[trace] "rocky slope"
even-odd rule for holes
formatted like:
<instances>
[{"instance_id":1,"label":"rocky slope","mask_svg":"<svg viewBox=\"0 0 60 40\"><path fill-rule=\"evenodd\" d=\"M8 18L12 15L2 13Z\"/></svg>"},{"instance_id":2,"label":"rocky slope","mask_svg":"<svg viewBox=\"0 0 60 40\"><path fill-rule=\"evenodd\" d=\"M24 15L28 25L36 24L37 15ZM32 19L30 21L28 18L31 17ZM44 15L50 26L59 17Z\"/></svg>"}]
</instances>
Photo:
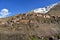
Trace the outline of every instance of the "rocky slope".
<instances>
[{"instance_id":1,"label":"rocky slope","mask_svg":"<svg viewBox=\"0 0 60 40\"><path fill-rule=\"evenodd\" d=\"M57 5L52 8L48 14L52 15L53 16L59 16L60 18L60 3L57 4Z\"/></svg>"},{"instance_id":2,"label":"rocky slope","mask_svg":"<svg viewBox=\"0 0 60 40\"><path fill-rule=\"evenodd\" d=\"M60 11L59 7L60 9L60 4L58 4L52 8L48 13L44 14L39 13L35 13L34 11L27 13L23 14L19 14L12 17L4 18L0 19L0 39L3 40L59 40L60 38Z\"/></svg>"}]
</instances>

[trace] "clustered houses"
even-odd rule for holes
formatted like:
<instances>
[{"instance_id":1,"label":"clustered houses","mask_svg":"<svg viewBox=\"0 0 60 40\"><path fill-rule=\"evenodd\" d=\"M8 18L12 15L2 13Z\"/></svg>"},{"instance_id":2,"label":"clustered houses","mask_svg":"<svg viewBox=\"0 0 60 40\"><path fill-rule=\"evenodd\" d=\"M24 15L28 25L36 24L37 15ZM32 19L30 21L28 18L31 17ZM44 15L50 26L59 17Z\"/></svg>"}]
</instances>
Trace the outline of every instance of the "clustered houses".
<instances>
[{"instance_id":1,"label":"clustered houses","mask_svg":"<svg viewBox=\"0 0 60 40\"><path fill-rule=\"evenodd\" d=\"M49 18L50 18L50 15L47 15L37 14L38 17Z\"/></svg>"},{"instance_id":2,"label":"clustered houses","mask_svg":"<svg viewBox=\"0 0 60 40\"><path fill-rule=\"evenodd\" d=\"M26 17L22 16L24 17L20 16L19 17L15 17L9 20L8 23L12 22L11 23L11 25L14 23L19 23L17 24L22 23L28 24L26 23L30 21L24 18Z\"/></svg>"},{"instance_id":3,"label":"clustered houses","mask_svg":"<svg viewBox=\"0 0 60 40\"><path fill-rule=\"evenodd\" d=\"M29 12L30 16L35 16L47 18L50 18L50 15L47 15L38 13L30 12L30 14ZM28 16L28 15L29 14L25 15Z\"/></svg>"},{"instance_id":4,"label":"clustered houses","mask_svg":"<svg viewBox=\"0 0 60 40\"><path fill-rule=\"evenodd\" d=\"M35 23L34 22L25 18L29 15L33 17L35 16L40 17L46 18L50 18L50 15L40 14L39 13L37 14L33 12L29 13L31 14L25 14L22 16L16 16L13 18L9 19L9 21L0 23L3 24L10 24L11 22L11 26L15 23L19 23L17 24L22 23L26 24L30 21L31 23Z\"/></svg>"},{"instance_id":5,"label":"clustered houses","mask_svg":"<svg viewBox=\"0 0 60 40\"><path fill-rule=\"evenodd\" d=\"M11 29L14 28L13 30L15 30L16 29L16 26L15 25L20 25L20 24L30 24L31 23L31 24L37 23L37 21L34 21L34 20L29 20L28 16L30 16L33 17L34 19L35 17L40 18L41 17L41 18L48 18L50 20L50 18L54 16L55 17L54 15L51 16L47 14L39 14L39 13L37 14L36 13L33 13L33 12L29 14L24 14L22 16L15 16L15 17L13 17L6 22L2 22L0 21L2 25L5 25L6 26L9 25L11 27ZM43 19L43 20L40 19L38 19L38 22L43 24L45 22L46 23L46 21L45 21L46 19L45 20ZM41 20L41 21L40 20ZM43 20L44 20L44 21ZM47 21L48 22L48 21Z\"/></svg>"},{"instance_id":6,"label":"clustered houses","mask_svg":"<svg viewBox=\"0 0 60 40\"><path fill-rule=\"evenodd\" d=\"M11 18L7 23L5 22L0 23L2 24L6 24L9 23L7 24L11 23L11 25L14 23L19 23L17 24L22 23L28 24L27 23L30 21L24 17L29 15L28 14L24 14L26 15L22 17L23 16L17 16L13 18ZM31 14L30 12L30 16L36 16L46 18L50 18L50 15L48 15L36 14L32 12ZM30 22L33 23L33 21Z\"/></svg>"},{"instance_id":7,"label":"clustered houses","mask_svg":"<svg viewBox=\"0 0 60 40\"><path fill-rule=\"evenodd\" d=\"M30 12L30 14L32 14L34 16L42 17L46 18L50 18L51 16L47 14L40 13Z\"/></svg>"}]
</instances>

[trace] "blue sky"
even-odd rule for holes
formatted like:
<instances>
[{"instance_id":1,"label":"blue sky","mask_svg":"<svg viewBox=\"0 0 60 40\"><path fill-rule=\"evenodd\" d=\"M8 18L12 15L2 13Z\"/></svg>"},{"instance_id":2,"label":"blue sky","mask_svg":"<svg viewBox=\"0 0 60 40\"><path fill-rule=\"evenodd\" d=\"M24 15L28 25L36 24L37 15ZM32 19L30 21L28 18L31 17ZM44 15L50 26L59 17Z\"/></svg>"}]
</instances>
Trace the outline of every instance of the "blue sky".
<instances>
[{"instance_id":1,"label":"blue sky","mask_svg":"<svg viewBox=\"0 0 60 40\"><path fill-rule=\"evenodd\" d=\"M37 8L44 7L51 4L55 3L60 1L60 0L0 0L0 11L4 9L6 9L10 12L12 13L8 15L15 15L15 14L27 12L33 10Z\"/></svg>"}]
</instances>

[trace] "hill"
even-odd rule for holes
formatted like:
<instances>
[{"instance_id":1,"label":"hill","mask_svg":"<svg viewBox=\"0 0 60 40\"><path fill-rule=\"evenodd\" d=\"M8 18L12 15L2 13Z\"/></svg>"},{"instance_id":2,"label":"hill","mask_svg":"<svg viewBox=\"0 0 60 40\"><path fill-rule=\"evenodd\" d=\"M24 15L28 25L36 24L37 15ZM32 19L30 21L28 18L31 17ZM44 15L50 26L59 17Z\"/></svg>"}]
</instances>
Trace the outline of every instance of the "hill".
<instances>
[{"instance_id":1,"label":"hill","mask_svg":"<svg viewBox=\"0 0 60 40\"><path fill-rule=\"evenodd\" d=\"M33 11L27 13L21 14L16 15L11 17L5 18L1 18L0 21L0 33L1 37L0 35L1 40L59 40L60 38L60 4L55 5L53 8L52 7L50 11L44 14L42 13L36 13Z\"/></svg>"}]
</instances>

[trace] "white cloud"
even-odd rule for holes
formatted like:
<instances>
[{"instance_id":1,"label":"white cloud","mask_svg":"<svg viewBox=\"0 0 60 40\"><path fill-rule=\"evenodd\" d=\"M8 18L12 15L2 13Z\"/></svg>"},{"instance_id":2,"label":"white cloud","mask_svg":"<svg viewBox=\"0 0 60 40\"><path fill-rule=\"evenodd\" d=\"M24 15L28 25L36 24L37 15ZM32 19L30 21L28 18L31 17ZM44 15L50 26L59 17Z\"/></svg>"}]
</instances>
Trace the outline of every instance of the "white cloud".
<instances>
[{"instance_id":1,"label":"white cloud","mask_svg":"<svg viewBox=\"0 0 60 40\"><path fill-rule=\"evenodd\" d=\"M10 13L8 10L9 9L2 9L0 12L0 18L4 18L8 16Z\"/></svg>"},{"instance_id":2,"label":"white cloud","mask_svg":"<svg viewBox=\"0 0 60 40\"><path fill-rule=\"evenodd\" d=\"M34 13L44 13L44 14L50 11L53 7L57 5L59 3L54 3L56 4L52 4L52 5L41 8L36 9L35 8Z\"/></svg>"}]
</instances>

